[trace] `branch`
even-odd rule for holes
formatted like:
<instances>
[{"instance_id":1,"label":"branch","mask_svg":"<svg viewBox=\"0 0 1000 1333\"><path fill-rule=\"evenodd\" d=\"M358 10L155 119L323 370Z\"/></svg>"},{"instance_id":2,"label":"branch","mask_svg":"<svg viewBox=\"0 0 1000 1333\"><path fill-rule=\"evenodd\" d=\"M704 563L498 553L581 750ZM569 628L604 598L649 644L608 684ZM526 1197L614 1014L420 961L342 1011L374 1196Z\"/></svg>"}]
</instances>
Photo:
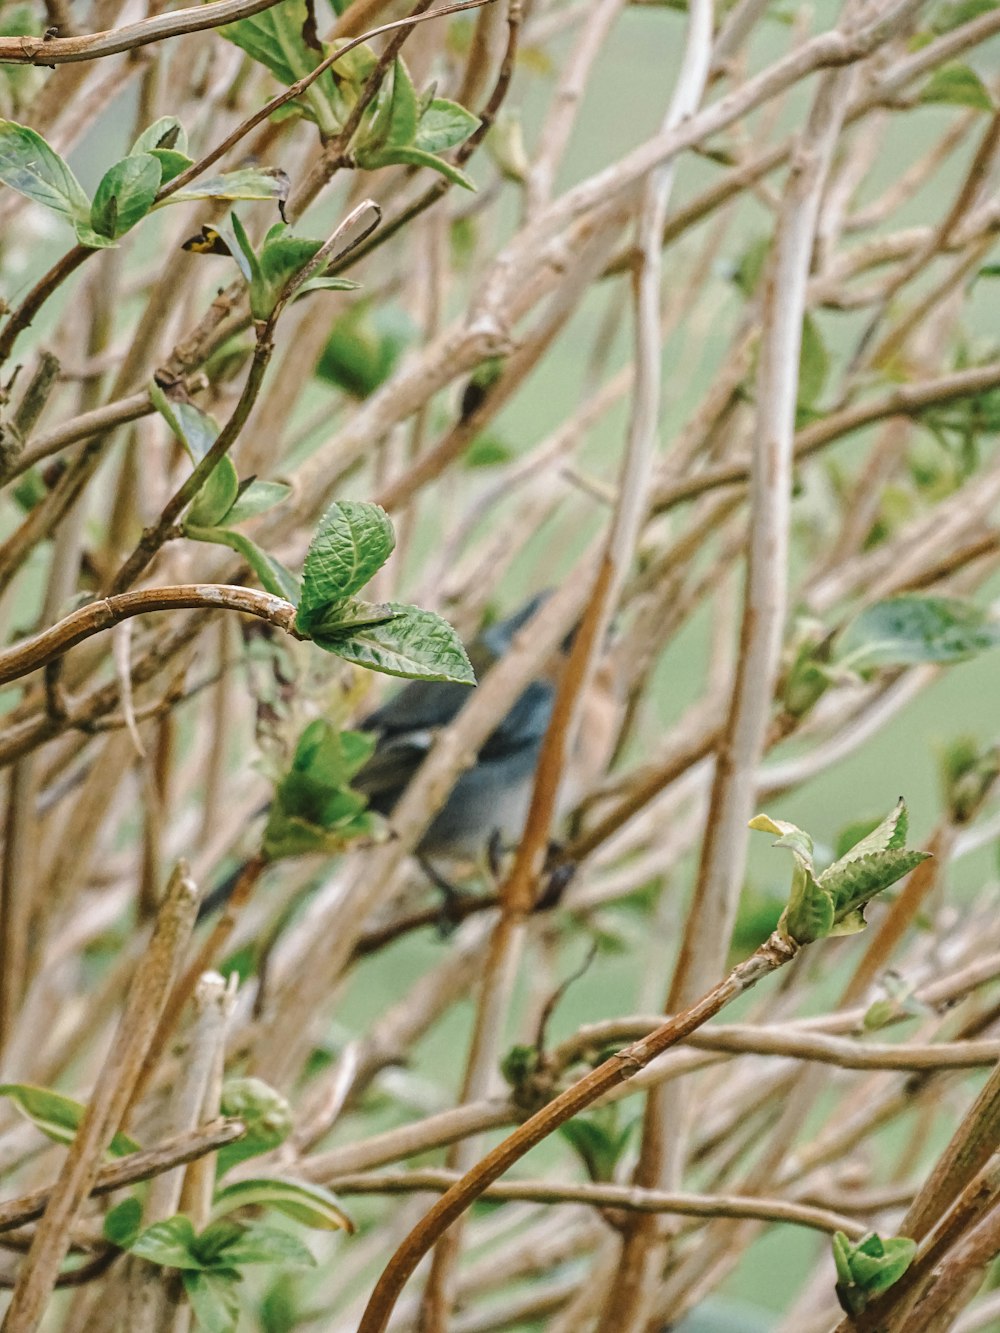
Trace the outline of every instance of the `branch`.
<instances>
[{"instance_id":1,"label":"branch","mask_svg":"<svg viewBox=\"0 0 1000 1333\"><path fill-rule=\"evenodd\" d=\"M384 1333L400 1293L422 1257L452 1223L465 1212L483 1191L537 1144L619 1084L625 1082L664 1051L677 1044L732 1001L798 955L799 945L776 932L767 942L694 1005L671 1018L648 1037L621 1050L542 1109L494 1149L444 1194L401 1244L381 1276L358 1327L358 1333Z\"/></svg>"},{"instance_id":2,"label":"branch","mask_svg":"<svg viewBox=\"0 0 1000 1333\"><path fill-rule=\"evenodd\" d=\"M81 36L54 38L25 35L0 38L0 63L23 64L52 67L58 64L90 60L116 54L170 38L217 27L249 17L274 6L280 0L215 0L211 3L159 15L115 29Z\"/></svg>"},{"instance_id":3,"label":"branch","mask_svg":"<svg viewBox=\"0 0 1000 1333\"><path fill-rule=\"evenodd\" d=\"M55 625L0 654L0 685L17 679L61 656L78 643L128 618L157 611L184 609L225 609L255 616L293 634L295 610L292 604L269 593L234 585L191 584L122 593L93 602L73 612Z\"/></svg>"},{"instance_id":4,"label":"branch","mask_svg":"<svg viewBox=\"0 0 1000 1333\"><path fill-rule=\"evenodd\" d=\"M671 1213L683 1216L747 1219L790 1223L829 1233L840 1230L857 1240L868 1230L853 1217L826 1209L779 1199L769 1199L735 1195L702 1195L642 1189L626 1185L604 1184L554 1183L538 1179L493 1183L484 1190L481 1197L549 1204L580 1203L599 1208L611 1208L640 1213ZM387 1173L364 1173L334 1177L327 1183L339 1194L398 1194L430 1190L444 1193L461 1179L456 1172L431 1168Z\"/></svg>"}]
</instances>

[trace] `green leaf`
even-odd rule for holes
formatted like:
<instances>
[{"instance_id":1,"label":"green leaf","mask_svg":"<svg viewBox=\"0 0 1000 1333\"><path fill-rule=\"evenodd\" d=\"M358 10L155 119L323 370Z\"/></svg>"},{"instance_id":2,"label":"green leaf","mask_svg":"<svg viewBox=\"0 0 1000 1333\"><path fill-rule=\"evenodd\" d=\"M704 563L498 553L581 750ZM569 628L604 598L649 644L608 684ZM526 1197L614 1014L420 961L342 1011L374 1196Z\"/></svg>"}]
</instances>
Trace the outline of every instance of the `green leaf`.
<instances>
[{"instance_id":1,"label":"green leaf","mask_svg":"<svg viewBox=\"0 0 1000 1333\"><path fill-rule=\"evenodd\" d=\"M387 560L396 543L391 522L383 509L377 505L352 501L334 502L323 517L309 547L303 570L301 598L296 619L296 629L307 635L328 616L331 606L345 601L365 585Z\"/></svg>"},{"instance_id":2,"label":"green leaf","mask_svg":"<svg viewBox=\"0 0 1000 1333\"><path fill-rule=\"evenodd\" d=\"M908 813L904 802L900 799L893 811L865 834L849 844L835 864L842 865L874 853L895 850L905 847L908 830ZM826 871L820 877L821 881L830 871Z\"/></svg>"},{"instance_id":3,"label":"green leaf","mask_svg":"<svg viewBox=\"0 0 1000 1333\"><path fill-rule=\"evenodd\" d=\"M152 149L150 155L160 163L161 169L161 188L194 164L193 160L184 153L169 149Z\"/></svg>"},{"instance_id":4,"label":"green leaf","mask_svg":"<svg viewBox=\"0 0 1000 1333\"><path fill-rule=\"evenodd\" d=\"M129 1249L140 1232L143 1211L141 1202L136 1196L130 1196L111 1209L105 1216L102 1228L104 1237L111 1243L122 1249Z\"/></svg>"},{"instance_id":5,"label":"green leaf","mask_svg":"<svg viewBox=\"0 0 1000 1333\"><path fill-rule=\"evenodd\" d=\"M237 1292L238 1274L222 1272L184 1272L182 1276L184 1287L200 1329L205 1333L235 1333L238 1325L240 1310Z\"/></svg>"},{"instance_id":6,"label":"green leaf","mask_svg":"<svg viewBox=\"0 0 1000 1333\"><path fill-rule=\"evenodd\" d=\"M239 493L239 479L234 463L225 455L213 469L198 492L187 514L187 522L198 528L213 528L226 518Z\"/></svg>"},{"instance_id":7,"label":"green leaf","mask_svg":"<svg viewBox=\"0 0 1000 1333\"><path fill-rule=\"evenodd\" d=\"M150 399L154 407L165 420L194 463L198 463L208 452L218 436L220 428L213 418L186 399L168 397L160 385L154 380L149 387Z\"/></svg>"},{"instance_id":8,"label":"green leaf","mask_svg":"<svg viewBox=\"0 0 1000 1333\"><path fill-rule=\"evenodd\" d=\"M350 788L350 780L370 757L374 749L375 738L367 733L339 731L327 719L314 720L301 734L290 769L277 784L263 837L264 854L271 860L317 852L336 852L358 837L372 832L375 826L372 817L366 813L367 797Z\"/></svg>"},{"instance_id":9,"label":"green leaf","mask_svg":"<svg viewBox=\"0 0 1000 1333\"><path fill-rule=\"evenodd\" d=\"M72 1142L81 1123L86 1110L85 1105L52 1090L26 1083L9 1083L0 1085L0 1096L8 1097L20 1113L33 1123L44 1135L57 1142L67 1144ZM114 1156L123 1156L140 1150L139 1145L125 1133L117 1133L107 1149Z\"/></svg>"},{"instance_id":10,"label":"green leaf","mask_svg":"<svg viewBox=\"0 0 1000 1333\"><path fill-rule=\"evenodd\" d=\"M292 1116L288 1100L261 1079L250 1077L228 1078L223 1086L220 1108L222 1116L241 1119L247 1125L247 1132L242 1138L222 1147L218 1155L218 1172L220 1176L237 1163L275 1148L287 1138L292 1128Z\"/></svg>"},{"instance_id":11,"label":"green leaf","mask_svg":"<svg viewBox=\"0 0 1000 1333\"><path fill-rule=\"evenodd\" d=\"M260 13L220 27L217 31L271 71L282 84L289 85L313 70L325 56L325 50L306 40L310 29L310 6L306 0L284 0L282 3ZM328 69L310 87L304 98L297 100L301 110L317 122L324 138L334 134L340 127L344 104L334 73ZM337 76L343 77L338 61Z\"/></svg>"},{"instance_id":12,"label":"green leaf","mask_svg":"<svg viewBox=\"0 0 1000 1333\"><path fill-rule=\"evenodd\" d=\"M616 1168L638 1122L635 1118L628 1120L623 1128L619 1123L618 1106L609 1106L575 1118L560 1127L560 1132L570 1142L581 1158L591 1179L598 1182L607 1182L613 1180Z\"/></svg>"},{"instance_id":13,"label":"green leaf","mask_svg":"<svg viewBox=\"0 0 1000 1333\"><path fill-rule=\"evenodd\" d=\"M358 154L358 164L369 170L392 165L403 165L417 167L427 167L440 173L453 183L474 192L476 187L473 181L457 167L442 158L414 147L404 148L391 148L387 147L365 155L366 160L362 161L362 155Z\"/></svg>"},{"instance_id":14,"label":"green leaf","mask_svg":"<svg viewBox=\"0 0 1000 1333\"><path fill-rule=\"evenodd\" d=\"M328 615L312 628L314 635L336 636L340 634L350 634L357 630L387 623L395 618L399 613L388 603L369 603L352 598L344 602L338 602L332 605Z\"/></svg>"},{"instance_id":15,"label":"green leaf","mask_svg":"<svg viewBox=\"0 0 1000 1333\"><path fill-rule=\"evenodd\" d=\"M319 377L359 398L367 397L389 378L407 346L414 340L415 330L408 316L398 307L381 305L373 308L369 301L360 301L353 305L335 321L329 339L317 365L316 372Z\"/></svg>"},{"instance_id":16,"label":"green leaf","mask_svg":"<svg viewBox=\"0 0 1000 1333\"><path fill-rule=\"evenodd\" d=\"M320 276L309 279L297 288L293 302L312 292L321 290L346 291L358 290L362 284L349 279L337 277L324 277Z\"/></svg>"},{"instance_id":17,"label":"green leaf","mask_svg":"<svg viewBox=\"0 0 1000 1333\"><path fill-rule=\"evenodd\" d=\"M260 200L277 199L281 205L287 200L290 188L290 178L281 168L246 168L212 177L208 177L184 187L165 200L164 204L205 199L238 200Z\"/></svg>"},{"instance_id":18,"label":"green leaf","mask_svg":"<svg viewBox=\"0 0 1000 1333\"><path fill-rule=\"evenodd\" d=\"M283 502L291 492L291 487L286 483L263 481L253 479L249 485L241 488L237 499L226 515L227 523L237 524L268 511Z\"/></svg>"},{"instance_id":19,"label":"green leaf","mask_svg":"<svg viewBox=\"0 0 1000 1333\"><path fill-rule=\"evenodd\" d=\"M342 1210L335 1195L320 1186L282 1177L245 1179L217 1190L213 1205L213 1216L222 1217L242 1207L269 1207L299 1222L316 1229L354 1231L354 1225L350 1217Z\"/></svg>"},{"instance_id":20,"label":"green leaf","mask_svg":"<svg viewBox=\"0 0 1000 1333\"><path fill-rule=\"evenodd\" d=\"M798 390L798 405L800 409L804 408L809 409L814 407L824 388L830 370L830 358L816 322L810 314L806 314L803 321Z\"/></svg>"},{"instance_id":21,"label":"green leaf","mask_svg":"<svg viewBox=\"0 0 1000 1333\"><path fill-rule=\"evenodd\" d=\"M129 1246L130 1252L142 1258L165 1267L194 1270L199 1270L204 1266L196 1253L197 1237L191 1220L182 1213L165 1220L155 1223L140 1233Z\"/></svg>"},{"instance_id":22,"label":"green leaf","mask_svg":"<svg viewBox=\"0 0 1000 1333\"><path fill-rule=\"evenodd\" d=\"M389 603L396 616L390 621L341 635L334 631L326 631L313 639L320 647L360 666L387 674L417 679L438 680L475 685L475 675L458 635L448 623L432 612L401 604Z\"/></svg>"},{"instance_id":23,"label":"green leaf","mask_svg":"<svg viewBox=\"0 0 1000 1333\"><path fill-rule=\"evenodd\" d=\"M778 924L801 945L826 937L832 932L835 921L835 907L832 893L817 882L811 871L797 859L788 905Z\"/></svg>"},{"instance_id":24,"label":"green leaf","mask_svg":"<svg viewBox=\"0 0 1000 1333\"><path fill-rule=\"evenodd\" d=\"M129 150L129 156L150 153L155 149L174 150L179 153L186 153L187 145L187 135L180 121L175 116L164 116L155 121L141 133Z\"/></svg>"},{"instance_id":25,"label":"green leaf","mask_svg":"<svg viewBox=\"0 0 1000 1333\"><path fill-rule=\"evenodd\" d=\"M262 1224L242 1228L242 1236L228 1245L220 1254L220 1258L228 1267L267 1263L315 1267L316 1259L306 1245L296 1236L280 1229Z\"/></svg>"},{"instance_id":26,"label":"green leaf","mask_svg":"<svg viewBox=\"0 0 1000 1333\"><path fill-rule=\"evenodd\" d=\"M916 1242L907 1237L892 1237L884 1239L872 1232L854 1244L841 1232L836 1232L833 1238L834 1257L838 1280L837 1294L842 1306L849 1314L857 1315L863 1312L872 1298L889 1289L905 1272L913 1261L917 1250Z\"/></svg>"},{"instance_id":27,"label":"green leaf","mask_svg":"<svg viewBox=\"0 0 1000 1333\"><path fill-rule=\"evenodd\" d=\"M224 545L240 554L248 563L265 590L296 605L300 595L299 581L282 563L261 548L244 534L222 527L200 527L185 521L183 528L185 536L194 540Z\"/></svg>"},{"instance_id":28,"label":"green leaf","mask_svg":"<svg viewBox=\"0 0 1000 1333\"><path fill-rule=\"evenodd\" d=\"M822 887L833 895L838 919L844 917L907 874L928 857L927 853L902 849L894 849L836 863L823 873L820 880Z\"/></svg>"},{"instance_id":29,"label":"green leaf","mask_svg":"<svg viewBox=\"0 0 1000 1333\"><path fill-rule=\"evenodd\" d=\"M71 223L89 224L90 201L65 161L32 129L7 120L0 120L0 181L36 202L60 214Z\"/></svg>"},{"instance_id":30,"label":"green leaf","mask_svg":"<svg viewBox=\"0 0 1000 1333\"><path fill-rule=\"evenodd\" d=\"M117 243L113 238L105 236L95 231L89 224L77 221L74 225L74 229L78 243L89 248L117 248Z\"/></svg>"},{"instance_id":31,"label":"green leaf","mask_svg":"<svg viewBox=\"0 0 1000 1333\"><path fill-rule=\"evenodd\" d=\"M375 114L367 132L356 145L355 154L360 165L365 165L364 158L378 153L384 148L406 147L412 144L417 127L419 110L416 94L404 62L397 57L390 78L384 81L377 101Z\"/></svg>"},{"instance_id":32,"label":"green leaf","mask_svg":"<svg viewBox=\"0 0 1000 1333\"><path fill-rule=\"evenodd\" d=\"M958 62L950 62L937 68L919 95L922 103L958 105L966 106L985 111L993 111L993 104L990 94L980 78L969 66Z\"/></svg>"},{"instance_id":33,"label":"green leaf","mask_svg":"<svg viewBox=\"0 0 1000 1333\"><path fill-rule=\"evenodd\" d=\"M862 611L845 629L836 646L838 664L852 669L910 665L927 662L945 663L963 660L1000 644L1000 621L973 603L955 598L914 595L903 595L876 603Z\"/></svg>"},{"instance_id":34,"label":"green leaf","mask_svg":"<svg viewBox=\"0 0 1000 1333\"><path fill-rule=\"evenodd\" d=\"M150 154L144 153L124 158L107 171L98 186L91 208L90 224L98 234L115 239L125 234L150 211L161 183L162 168L158 160Z\"/></svg>"},{"instance_id":35,"label":"green leaf","mask_svg":"<svg viewBox=\"0 0 1000 1333\"><path fill-rule=\"evenodd\" d=\"M414 147L429 153L439 153L463 143L479 126L481 120L464 107L452 100L434 98L421 116L414 140Z\"/></svg>"}]
</instances>

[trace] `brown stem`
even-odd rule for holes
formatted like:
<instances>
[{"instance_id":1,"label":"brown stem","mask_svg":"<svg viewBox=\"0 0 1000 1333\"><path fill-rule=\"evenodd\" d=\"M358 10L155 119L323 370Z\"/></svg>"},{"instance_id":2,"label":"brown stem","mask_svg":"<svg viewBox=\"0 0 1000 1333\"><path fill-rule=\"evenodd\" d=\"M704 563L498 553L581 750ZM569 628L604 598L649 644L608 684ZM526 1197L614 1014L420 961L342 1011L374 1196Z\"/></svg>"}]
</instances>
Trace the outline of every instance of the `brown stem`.
<instances>
[{"instance_id":1,"label":"brown stem","mask_svg":"<svg viewBox=\"0 0 1000 1333\"><path fill-rule=\"evenodd\" d=\"M75 645L107 628L133 616L165 610L190 609L226 609L252 615L265 620L289 633L293 632L295 609L292 604L269 593L234 585L192 584L120 593L91 603L73 612L55 625L0 654L0 685L15 680L60 657Z\"/></svg>"},{"instance_id":2,"label":"brown stem","mask_svg":"<svg viewBox=\"0 0 1000 1333\"><path fill-rule=\"evenodd\" d=\"M694 1005L670 1019L648 1037L621 1050L542 1109L504 1140L443 1195L400 1245L381 1276L359 1324L358 1333L383 1333L399 1296L422 1257L457 1218L461 1216L482 1193L529 1150L613 1088L629 1078L768 975L792 960L799 952L798 944L778 932Z\"/></svg>"}]
</instances>

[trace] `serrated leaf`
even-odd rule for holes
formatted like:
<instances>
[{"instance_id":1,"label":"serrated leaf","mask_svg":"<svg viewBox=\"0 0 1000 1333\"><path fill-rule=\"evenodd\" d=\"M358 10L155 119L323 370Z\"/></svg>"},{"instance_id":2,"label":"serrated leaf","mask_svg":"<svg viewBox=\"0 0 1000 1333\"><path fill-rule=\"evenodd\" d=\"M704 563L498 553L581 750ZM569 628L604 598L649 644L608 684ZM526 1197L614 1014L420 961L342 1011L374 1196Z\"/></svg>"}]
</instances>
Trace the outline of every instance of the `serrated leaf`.
<instances>
[{"instance_id":1,"label":"serrated leaf","mask_svg":"<svg viewBox=\"0 0 1000 1333\"><path fill-rule=\"evenodd\" d=\"M314 627L314 634L329 635L348 634L357 630L387 623L400 614L388 603L369 603L352 598L344 602L335 603L329 615Z\"/></svg>"},{"instance_id":2,"label":"serrated leaf","mask_svg":"<svg viewBox=\"0 0 1000 1333\"><path fill-rule=\"evenodd\" d=\"M836 862L819 876L820 882L840 865L859 859L873 853L904 848L908 829L908 813L904 802L900 799L893 811L872 830L848 847Z\"/></svg>"},{"instance_id":3,"label":"serrated leaf","mask_svg":"<svg viewBox=\"0 0 1000 1333\"><path fill-rule=\"evenodd\" d=\"M960 661L997 646L1000 642L1000 622L975 604L961 599L914 595L900 595L874 604L863 611L846 627L837 644L836 653L839 664L857 669L891 666L905 666L928 662L943 663Z\"/></svg>"},{"instance_id":4,"label":"serrated leaf","mask_svg":"<svg viewBox=\"0 0 1000 1333\"><path fill-rule=\"evenodd\" d=\"M972 68L959 62L950 62L936 69L920 94L920 101L924 103L968 106L978 110L993 111L993 103L987 88Z\"/></svg>"},{"instance_id":5,"label":"serrated leaf","mask_svg":"<svg viewBox=\"0 0 1000 1333\"><path fill-rule=\"evenodd\" d=\"M823 887L833 895L838 921L907 874L928 857L928 853L895 849L837 863L824 872Z\"/></svg>"},{"instance_id":6,"label":"serrated leaf","mask_svg":"<svg viewBox=\"0 0 1000 1333\"><path fill-rule=\"evenodd\" d=\"M352 632L348 635L325 633L313 639L319 646L357 665L388 674L413 679L440 680L475 685L475 675L460 639L454 629L445 621L432 612L401 604L389 603L396 615L391 621Z\"/></svg>"},{"instance_id":7,"label":"serrated leaf","mask_svg":"<svg viewBox=\"0 0 1000 1333\"><path fill-rule=\"evenodd\" d=\"M67 1144L73 1142L86 1110L85 1105L50 1089L26 1083L0 1084L0 1095L9 1098L20 1113L33 1123L44 1135L57 1142ZM113 1156L123 1156L140 1150L139 1145L125 1133L117 1133L107 1149Z\"/></svg>"},{"instance_id":8,"label":"serrated leaf","mask_svg":"<svg viewBox=\"0 0 1000 1333\"><path fill-rule=\"evenodd\" d=\"M425 152L434 153L445 151L462 143L479 127L480 119L458 103L447 99L434 98L421 115L413 143L415 147Z\"/></svg>"},{"instance_id":9,"label":"serrated leaf","mask_svg":"<svg viewBox=\"0 0 1000 1333\"><path fill-rule=\"evenodd\" d=\"M110 168L99 183L91 208L90 224L98 234L115 239L125 234L151 210L161 182L162 169L160 162L149 153L128 156Z\"/></svg>"},{"instance_id":10,"label":"serrated leaf","mask_svg":"<svg viewBox=\"0 0 1000 1333\"><path fill-rule=\"evenodd\" d=\"M245 559L266 591L296 605L300 594L300 587L297 579L285 566L242 533L221 527L201 527L186 522L183 526L185 537L195 540L224 545L235 551Z\"/></svg>"},{"instance_id":11,"label":"serrated leaf","mask_svg":"<svg viewBox=\"0 0 1000 1333\"><path fill-rule=\"evenodd\" d=\"M186 516L186 523L198 528L212 529L226 518L239 493L239 480L235 465L228 456L223 456L213 469L198 492Z\"/></svg>"},{"instance_id":12,"label":"serrated leaf","mask_svg":"<svg viewBox=\"0 0 1000 1333\"><path fill-rule=\"evenodd\" d=\"M327 617L333 605L345 601L362 588L383 565L394 548L395 538L391 522L383 509L377 505L351 501L334 502L324 515L310 545L303 569L301 598L296 619L296 629L307 635Z\"/></svg>"},{"instance_id":13,"label":"serrated leaf","mask_svg":"<svg viewBox=\"0 0 1000 1333\"><path fill-rule=\"evenodd\" d=\"M234 1333L238 1325L240 1309L237 1291L238 1275L221 1272L186 1272L181 1275L185 1291L197 1320L199 1329L206 1333Z\"/></svg>"},{"instance_id":14,"label":"serrated leaf","mask_svg":"<svg viewBox=\"0 0 1000 1333\"><path fill-rule=\"evenodd\" d=\"M140 1232L143 1211L141 1202L134 1196L130 1196L111 1209L105 1216L102 1227L103 1236L111 1243L122 1249L128 1249Z\"/></svg>"},{"instance_id":15,"label":"serrated leaf","mask_svg":"<svg viewBox=\"0 0 1000 1333\"><path fill-rule=\"evenodd\" d=\"M249 486L240 490L239 496L226 515L226 519L229 524L237 524L268 511L284 501L293 489L286 483L263 481L254 479Z\"/></svg>"},{"instance_id":16,"label":"serrated leaf","mask_svg":"<svg viewBox=\"0 0 1000 1333\"><path fill-rule=\"evenodd\" d=\"M832 931L835 921L835 909L832 894L817 882L808 869L799 863L793 881L793 886L788 905L781 919L780 925L798 944L806 944L827 937Z\"/></svg>"},{"instance_id":17,"label":"serrated leaf","mask_svg":"<svg viewBox=\"0 0 1000 1333\"><path fill-rule=\"evenodd\" d=\"M58 213L70 222L89 225L90 201L67 164L34 130L8 120L0 120L0 181L36 202Z\"/></svg>"},{"instance_id":18,"label":"serrated leaf","mask_svg":"<svg viewBox=\"0 0 1000 1333\"><path fill-rule=\"evenodd\" d=\"M354 1231L354 1223L343 1210L334 1194L320 1186L282 1177L246 1179L224 1187L216 1192L213 1207L213 1216L224 1216L242 1207L270 1207L287 1216L314 1229Z\"/></svg>"},{"instance_id":19,"label":"serrated leaf","mask_svg":"<svg viewBox=\"0 0 1000 1333\"><path fill-rule=\"evenodd\" d=\"M141 1232L129 1246L130 1252L142 1258L165 1267L193 1270L199 1270L204 1266L195 1251L197 1237L191 1220L182 1213L165 1220L155 1223Z\"/></svg>"},{"instance_id":20,"label":"serrated leaf","mask_svg":"<svg viewBox=\"0 0 1000 1333\"><path fill-rule=\"evenodd\" d=\"M165 116L159 118L140 134L129 150L129 156L152 152L155 149L173 150L179 153L186 153L187 145L186 131L180 121L175 116Z\"/></svg>"}]
</instances>

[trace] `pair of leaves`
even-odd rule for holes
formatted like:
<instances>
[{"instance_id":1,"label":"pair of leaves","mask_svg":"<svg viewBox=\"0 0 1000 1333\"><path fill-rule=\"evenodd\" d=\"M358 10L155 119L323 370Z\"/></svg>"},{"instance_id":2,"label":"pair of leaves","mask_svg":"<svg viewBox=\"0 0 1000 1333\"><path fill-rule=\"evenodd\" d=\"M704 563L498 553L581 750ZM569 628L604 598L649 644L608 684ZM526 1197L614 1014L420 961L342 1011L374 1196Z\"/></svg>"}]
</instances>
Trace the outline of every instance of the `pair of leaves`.
<instances>
[{"instance_id":1,"label":"pair of leaves","mask_svg":"<svg viewBox=\"0 0 1000 1333\"><path fill-rule=\"evenodd\" d=\"M367 810L367 798L351 788L350 781L370 757L375 747L375 736L366 733L338 731L327 719L317 719L305 729L299 739L290 769L277 784L263 837L263 853L271 860L319 852L337 852L361 836L370 836L377 828L374 818Z\"/></svg>"},{"instance_id":2,"label":"pair of leaves","mask_svg":"<svg viewBox=\"0 0 1000 1333\"><path fill-rule=\"evenodd\" d=\"M874 1297L889 1289L907 1270L915 1257L917 1246L915 1241L908 1237L895 1237L883 1238L873 1231L856 1243L852 1243L844 1233L837 1231L833 1238L833 1251L838 1280L836 1286L837 1296L844 1311L853 1316L861 1314Z\"/></svg>"},{"instance_id":3,"label":"pair of leaves","mask_svg":"<svg viewBox=\"0 0 1000 1333\"><path fill-rule=\"evenodd\" d=\"M278 223L268 231L259 253L255 251L235 211L230 218L231 228L220 225L202 227L201 233L184 244L183 249L199 253L227 254L232 257L248 285L251 311L255 320L263 321L269 318L298 275L324 247L326 242L293 236L285 223ZM315 290L356 290L359 284L351 280L318 273L304 283L295 285L296 296Z\"/></svg>"},{"instance_id":4,"label":"pair of leaves","mask_svg":"<svg viewBox=\"0 0 1000 1333\"><path fill-rule=\"evenodd\" d=\"M371 170L391 165L425 166L437 171L453 183L468 189L475 189L470 179L459 169L438 155L464 142L479 125L479 119L459 104L433 95L433 90L422 98L418 97L404 62L397 57L391 75L381 88L372 113L363 126L354 146L354 157L360 167Z\"/></svg>"},{"instance_id":5,"label":"pair of leaves","mask_svg":"<svg viewBox=\"0 0 1000 1333\"><path fill-rule=\"evenodd\" d=\"M327 57L329 50L318 38L309 0L285 0L280 4L237 22L220 27L217 31L270 71L281 84L290 85L309 74ZM311 83L305 93L290 104L296 112L315 122L324 138L332 137L341 129L356 101L360 91L376 64L376 58L370 47L364 44L354 48Z\"/></svg>"},{"instance_id":6,"label":"pair of leaves","mask_svg":"<svg viewBox=\"0 0 1000 1333\"><path fill-rule=\"evenodd\" d=\"M158 191L193 163L183 150L187 146L183 128L174 117L162 117L140 135L127 156L106 171L91 201L66 162L32 129L8 120L0 120L0 181L63 217L74 229L80 244L93 248L111 247L156 206ZM205 198L285 200L289 183L283 172L267 169L247 169L208 179L170 195L164 204Z\"/></svg>"},{"instance_id":7,"label":"pair of leaves","mask_svg":"<svg viewBox=\"0 0 1000 1333\"><path fill-rule=\"evenodd\" d=\"M130 1198L111 1211L105 1221L105 1235L111 1242L148 1262L179 1271L198 1326L205 1333L235 1333L240 1317L238 1290L242 1269L259 1264L315 1266L316 1260L309 1250L294 1234L262 1223L248 1225L228 1219L214 1221L198 1234L189 1218L182 1213L141 1230L141 1206L136 1198Z\"/></svg>"},{"instance_id":8,"label":"pair of leaves","mask_svg":"<svg viewBox=\"0 0 1000 1333\"><path fill-rule=\"evenodd\" d=\"M910 666L926 663L948 664L960 662L1000 645L1000 618L966 599L906 594L876 602L863 610L835 637L817 622L802 622L797 628L782 688L783 707L795 716L805 715L830 685L851 676L865 676L878 669Z\"/></svg>"},{"instance_id":9,"label":"pair of leaves","mask_svg":"<svg viewBox=\"0 0 1000 1333\"><path fill-rule=\"evenodd\" d=\"M312 639L319 647L359 666L396 676L474 684L476 680L469 660L455 630L435 613L401 603L365 603L354 597L386 561L394 548L395 538L390 520L378 505L352 501L337 501L326 512L310 546L304 567L295 625L297 632Z\"/></svg>"},{"instance_id":10,"label":"pair of leaves","mask_svg":"<svg viewBox=\"0 0 1000 1333\"><path fill-rule=\"evenodd\" d=\"M621 1125L618 1104L612 1104L592 1112L586 1116L578 1116L560 1127L560 1132L572 1145L582 1160L591 1179L597 1183L613 1181L617 1167L639 1121L634 1115Z\"/></svg>"},{"instance_id":11,"label":"pair of leaves","mask_svg":"<svg viewBox=\"0 0 1000 1333\"><path fill-rule=\"evenodd\" d=\"M906 850L907 814L903 800L876 828L820 874L816 874L813 862L813 841L807 833L793 824L758 815L749 823L752 829L778 834L775 846L791 850L796 863L788 903L778 927L801 945L829 936L855 933L865 927L863 909L869 900L907 874L928 857L924 852Z\"/></svg>"},{"instance_id":12,"label":"pair of leaves","mask_svg":"<svg viewBox=\"0 0 1000 1333\"><path fill-rule=\"evenodd\" d=\"M85 1105L52 1090L34 1085L19 1083L0 1084L0 1095L8 1098L20 1113L50 1139L58 1143L68 1144L73 1141L86 1111ZM118 1132L107 1149L112 1156L120 1157L139 1150L139 1145L124 1133Z\"/></svg>"},{"instance_id":13,"label":"pair of leaves","mask_svg":"<svg viewBox=\"0 0 1000 1333\"><path fill-rule=\"evenodd\" d=\"M214 467L186 513L183 525L184 534L194 540L225 545L242 556L252 568L265 590L294 603L298 595L298 581L281 563L235 529L238 524L267 511L283 501L290 492L288 485L249 478L241 483L233 461L226 455ZM150 388L150 399L195 464L199 463L213 446L220 428L213 418L185 399L169 397L155 381Z\"/></svg>"}]
</instances>

